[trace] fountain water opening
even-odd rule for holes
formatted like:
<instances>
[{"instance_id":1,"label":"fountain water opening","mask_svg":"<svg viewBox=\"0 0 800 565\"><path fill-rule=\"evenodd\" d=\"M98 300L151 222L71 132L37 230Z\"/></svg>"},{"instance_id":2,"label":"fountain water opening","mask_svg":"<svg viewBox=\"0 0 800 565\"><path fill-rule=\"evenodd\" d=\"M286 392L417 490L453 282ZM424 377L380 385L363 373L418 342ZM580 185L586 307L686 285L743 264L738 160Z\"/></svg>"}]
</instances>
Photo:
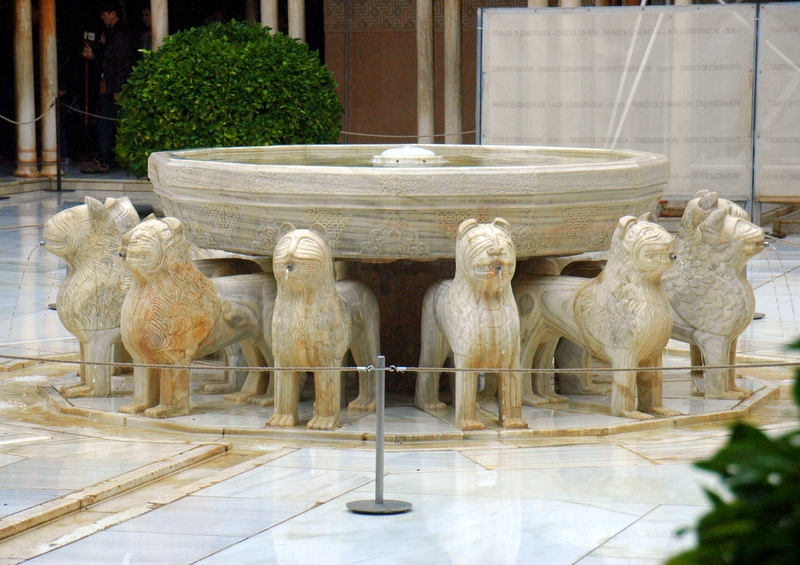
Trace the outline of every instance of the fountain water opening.
<instances>
[{"instance_id":1,"label":"fountain water opening","mask_svg":"<svg viewBox=\"0 0 800 565\"><path fill-rule=\"evenodd\" d=\"M401 148L391 148L384 151L379 155L374 155L371 161L374 166L394 166L398 167L411 166L427 166L440 165L446 162L443 156L435 154L435 152L425 148L417 146L407 145Z\"/></svg>"}]
</instances>

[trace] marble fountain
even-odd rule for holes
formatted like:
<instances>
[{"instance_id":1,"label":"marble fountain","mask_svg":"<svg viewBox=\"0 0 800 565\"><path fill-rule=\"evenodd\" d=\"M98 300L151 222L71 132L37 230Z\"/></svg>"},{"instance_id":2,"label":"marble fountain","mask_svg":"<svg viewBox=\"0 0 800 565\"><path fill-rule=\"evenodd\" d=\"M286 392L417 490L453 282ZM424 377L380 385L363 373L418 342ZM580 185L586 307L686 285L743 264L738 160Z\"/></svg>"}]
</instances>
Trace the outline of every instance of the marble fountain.
<instances>
[{"instance_id":1,"label":"marble fountain","mask_svg":"<svg viewBox=\"0 0 800 565\"><path fill-rule=\"evenodd\" d=\"M454 276L459 279L457 250L463 235L475 224L498 226L508 237L512 264L493 267L511 298L510 275L516 272L540 272L541 260L608 250L616 233L627 230L637 217L654 210L670 176L667 157L636 151L500 146L426 146L338 145L200 149L155 153L150 158L149 175L166 215L180 220L181 237L201 248L264 258L278 252L289 225L303 228L321 226L339 273L358 279L367 292L375 292L380 308L380 340L388 365L413 367L419 359L420 334L424 343L432 334L419 321L424 291L433 281ZM390 387L387 430L389 441L488 439L550 435L590 435L674 426L737 417L774 397L778 392L757 381L738 382L756 393L704 399L693 397L697 386L689 376L666 381L657 385L654 420L633 410L633 396L624 411L617 396L557 397L536 379L532 386L498 376L501 401L486 399L467 417L451 406L442 410L428 380L422 397L418 387L415 409L403 386ZM338 411L339 402L321 402L319 385L311 398L299 399L298 379L290 386L280 379L274 393L248 375L249 404L235 403L221 395L200 394L193 375L190 410L187 396L181 411L145 414L162 420L143 418L131 406L144 398L138 380L132 388L130 377L116 376L111 397L64 399L52 388L49 393L56 406L137 426L160 426L191 431L353 439L369 438L374 428L374 402L362 382L350 410ZM295 264L282 262L278 285L275 309L288 312L279 303ZM277 357L279 367L303 365L309 354ZM389 373L387 381L414 382L408 372ZM674 251L670 235L659 252L663 260ZM123 257L131 239L133 230L122 239ZM392 419L415 423L392 429ZM319 404L328 405L326 415L318 413Z\"/></svg>"},{"instance_id":2,"label":"marble fountain","mask_svg":"<svg viewBox=\"0 0 800 565\"><path fill-rule=\"evenodd\" d=\"M442 145L416 146L392 158L398 147L377 145L337 145L329 146L281 146L192 150L156 153L150 157L149 175L166 213L182 219L187 239L200 246L256 255L271 255L281 223L290 222L299 227L319 222L327 228L334 258L367 262L426 261L453 257L455 236L459 224L468 217L487 222L499 216L510 222L518 258L567 255L607 249L616 219L624 215L637 215L654 209L669 178L669 162L665 156L632 151L545 148L539 147Z\"/></svg>"}]
</instances>

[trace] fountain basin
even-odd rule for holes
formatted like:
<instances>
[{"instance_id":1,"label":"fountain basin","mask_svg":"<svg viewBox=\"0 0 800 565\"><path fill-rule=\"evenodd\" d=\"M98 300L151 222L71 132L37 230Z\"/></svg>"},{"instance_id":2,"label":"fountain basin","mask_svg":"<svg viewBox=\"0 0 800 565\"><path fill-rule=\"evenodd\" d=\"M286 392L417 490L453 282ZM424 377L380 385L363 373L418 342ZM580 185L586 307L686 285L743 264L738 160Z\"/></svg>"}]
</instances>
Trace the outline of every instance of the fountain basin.
<instances>
[{"instance_id":1,"label":"fountain basin","mask_svg":"<svg viewBox=\"0 0 800 565\"><path fill-rule=\"evenodd\" d=\"M149 160L149 176L167 214L181 219L187 239L200 247L256 255L271 256L284 221L303 228L319 222L327 228L334 258L374 262L453 258L457 228L464 219L473 218L485 223L501 216L511 224L518 259L536 256L560 256L607 249L617 220L624 215L637 215L654 210L669 180L669 162L666 156L636 151L507 146L437 145L415 146L436 152L445 162L433 165L373 166L372 159L394 145L300 145L201 149L152 153Z\"/></svg>"}]
</instances>

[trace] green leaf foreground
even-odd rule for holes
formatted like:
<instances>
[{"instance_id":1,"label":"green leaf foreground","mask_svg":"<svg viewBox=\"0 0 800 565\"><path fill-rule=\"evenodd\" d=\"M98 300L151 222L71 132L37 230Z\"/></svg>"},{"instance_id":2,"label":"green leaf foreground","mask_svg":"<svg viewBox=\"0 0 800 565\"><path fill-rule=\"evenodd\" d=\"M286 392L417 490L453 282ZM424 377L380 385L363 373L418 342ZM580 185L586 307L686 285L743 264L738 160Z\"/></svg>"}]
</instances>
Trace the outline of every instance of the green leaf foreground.
<instances>
[{"instance_id":1,"label":"green leaf foreground","mask_svg":"<svg viewBox=\"0 0 800 565\"><path fill-rule=\"evenodd\" d=\"M692 530L697 535L697 547L674 557L666 565L796 565L800 563L800 429L772 439L757 428L743 422L737 422L733 427L728 443L709 459L696 463L697 467L716 473L721 477L731 496L728 501L712 491L706 490L713 509L702 517ZM793 391L795 401L800 407L800 370L797 371ZM800 349L800 341L792 346Z\"/></svg>"}]
</instances>

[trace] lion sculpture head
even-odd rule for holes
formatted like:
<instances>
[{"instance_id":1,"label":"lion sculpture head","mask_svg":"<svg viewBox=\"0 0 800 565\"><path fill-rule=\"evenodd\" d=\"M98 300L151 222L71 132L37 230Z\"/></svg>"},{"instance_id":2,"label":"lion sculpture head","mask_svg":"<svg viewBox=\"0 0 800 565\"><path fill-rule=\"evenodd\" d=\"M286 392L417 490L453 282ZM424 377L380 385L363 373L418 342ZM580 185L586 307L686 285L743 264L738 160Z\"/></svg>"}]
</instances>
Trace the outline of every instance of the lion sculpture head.
<instances>
[{"instance_id":1,"label":"lion sculpture head","mask_svg":"<svg viewBox=\"0 0 800 565\"><path fill-rule=\"evenodd\" d=\"M63 210L48 220L44 225L43 236L45 249L64 260L67 265L67 275L59 290L56 303L59 318L67 329L83 342L89 339L85 332L119 327L121 305L131 284L131 276L118 260L118 255L122 232L138 222L138 215L128 198L109 198L103 203L91 197L85 197L85 204Z\"/></svg>"},{"instance_id":2,"label":"lion sculpture head","mask_svg":"<svg viewBox=\"0 0 800 565\"><path fill-rule=\"evenodd\" d=\"M119 254L125 265L133 275L143 279L148 279L158 272L180 269L194 268L190 256L190 247L183 234L181 224L178 219L170 217L159 220L151 215L134 228L123 235Z\"/></svg>"},{"instance_id":3,"label":"lion sculpture head","mask_svg":"<svg viewBox=\"0 0 800 565\"><path fill-rule=\"evenodd\" d=\"M511 237L511 226L504 218L495 218L494 222L481 224L474 219L468 219L460 224L457 235L456 250L456 279L465 279L472 288L481 292L499 292L509 287L516 268L516 252L514 243Z\"/></svg>"},{"instance_id":4,"label":"lion sculpture head","mask_svg":"<svg viewBox=\"0 0 800 565\"><path fill-rule=\"evenodd\" d=\"M323 283L333 284L335 276L328 237L326 229L321 224L315 223L308 229L296 229L291 223L285 223L281 226L280 235L273 254L273 271L280 287L299 291L305 288L318 287Z\"/></svg>"},{"instance_id":5,"label":"lion sculpture head","mask_svg":"<svg viewBox=\"0 0 800 565\"><path fill-rule=\"evenodd\" d=\"M708 217L713 211L722 210L725 214L748 221L750 221L750 217L748 213L735 203L725 199L719 198L716 192L706 190L702 190L697 192L693 198L686 204L677 233L678 239L691 239L694 232Z\"/></svg>"},{"instance_id":6,"label":"lion sculpture head","mask_svg":"<svg viewBox=\"0 0 800 565\"><path fill-rule=\"evenodd\" d=\"M675 312L692 327L709 331L717 335L738 336L751 321L756 307L752 289L745 276L743 270L748 260L763 250L764 230L750 222L746 213L734 204L721 203L713 192L694 198L687 206L677 237L679 265L663 276L663 283Z\"/></svg>"},{"instance_id":7,"label":"lion sculpture head","mask_svg":"<svg viewBox=\"0 0 800 565\"><path fill-rule=\"evenodd\" d=\"M646 214L639 217L627 216L620 218L612 238L606 270L624 270L633 267L646 279L652 282L659 281L663 273L673 265L676 258L674 238L662 227L657 224L652 214Z\"/></svg>"},{"instance_id":8,"label":"lion sculpture head","mask_svg":"<svg viewBox=\"0 0 800 565\"><path fill-rule=\"evenodd\" d=\"M115 260L121 235L139 222L138 214L128 198L107 198L104 203L88 196L84 200L85 204L66 209L53 216L45 223L43 232L44 246L46 250L65 260L71 268L83 263L100 260L104 261Z\"/></svg>"}]
</instances>

